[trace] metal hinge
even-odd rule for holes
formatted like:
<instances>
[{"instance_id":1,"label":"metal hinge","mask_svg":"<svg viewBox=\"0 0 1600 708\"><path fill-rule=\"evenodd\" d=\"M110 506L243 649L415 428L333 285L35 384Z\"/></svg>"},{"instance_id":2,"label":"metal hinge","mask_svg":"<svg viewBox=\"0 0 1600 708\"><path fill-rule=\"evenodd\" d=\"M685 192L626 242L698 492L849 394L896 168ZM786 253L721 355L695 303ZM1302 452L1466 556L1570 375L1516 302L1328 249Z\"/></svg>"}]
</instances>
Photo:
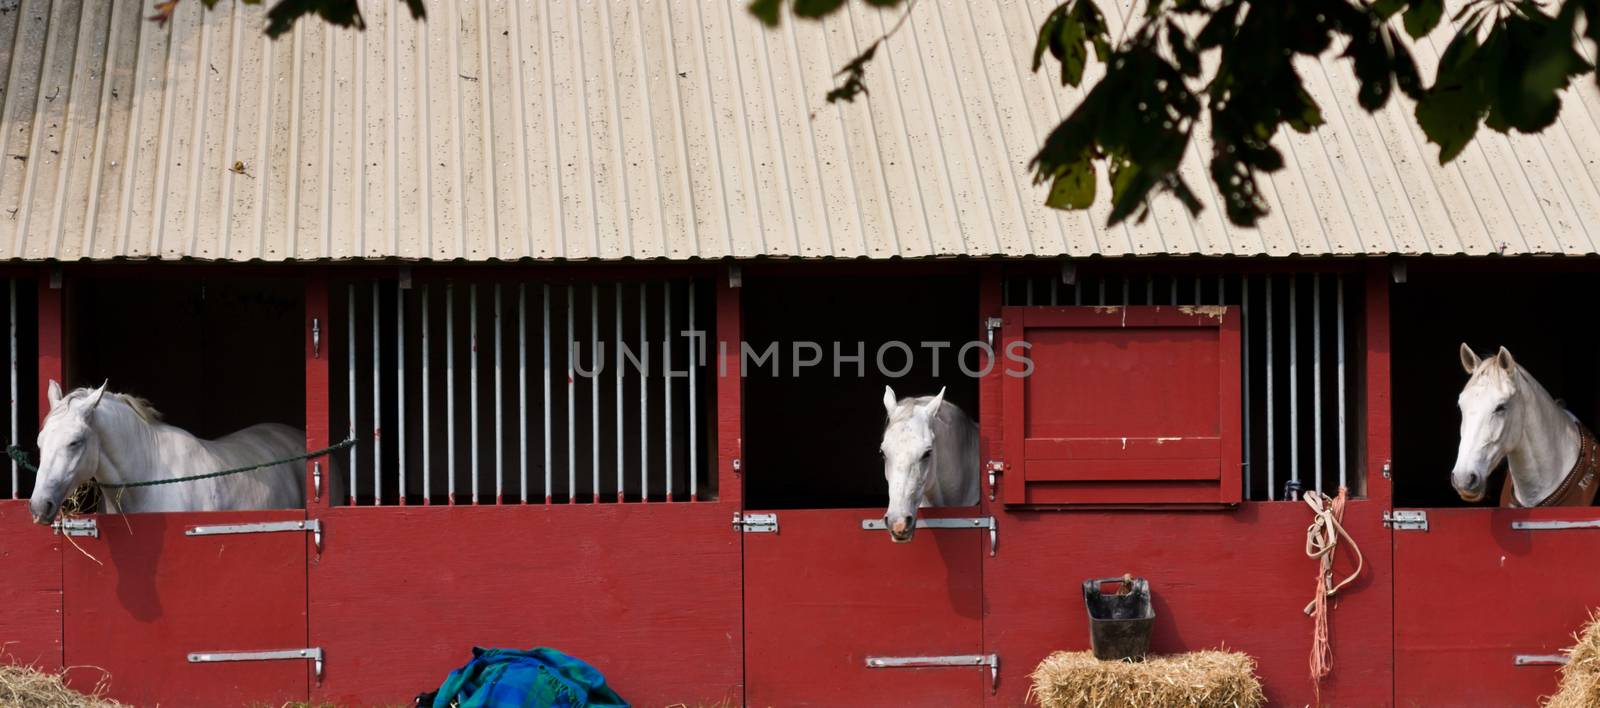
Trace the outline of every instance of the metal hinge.
<instances>
[{"instance_id":1,"label":"metal hinge","mask_svg":"<svg viewBox=\"0 0 1600 708\"><path fill-rule=\"evenodd\" d=\"M732 522L734 528L745 533L778 533L778 521L776 513L754 514L745 514L735 513Z\"/></svg>"},{"instance_id":2,"label":"metal hinge","mask_svg":"<svg viewBox=\"0 0 1600 708\"><path fill-rule=\"evenodd\" d=\"M1000 329L1004 323L1003 319L999 317L990 317L986 319L986 333L988 345L992 349L994 345L994 336L995 330Z\"/></svg>"},{"instance_id":3,"label":"metal hinge","mask_svg":"<svg viewBox=\"0 0 1600 708\"><path fill-rule=\"evenodd\" d=\"M1401 511L1385 511L1382 517L1383 526L1397 530L1414 530L1427 531L1429 527L1426 512L1417 510L1405 510Z\"/></svg>"},{"instance_id":4,"label":"metal hinge","mask_svg":"<svg viewBox=\"0 0 1600 708\"><path fill-rule=\"evenodd\" d=\"M982 517L916 519L915 528L933 528L956 529L969 528L988 529L991 543L991 557L995 556L997 551L997 525L995 517ZM861 521L861 529L866 530L887 530L887 523L882 519L866 519Z\"/></svg>"},{"instance_id":5,"label":"metal hinge","mask_svg":"<svg viewBox=\"0 0 1600 708\"><path fill-rule=\"evenodd\" d=\"M91 518L82 518L62 519L58 518L52 525L53 532L58 535L63 534L74 537L89 537L98 538L99 534L96 520Z\"/></svg>"},{"instance_id":6,"label":"metal hinge","mask_svg":"<svg viewBox=\"0 0 1600 708\"><path fill-rule=\"evenodd\" d=\"M871 669L886 668L914 668L988 666L991 676L991 691L997 691L999 658L997 654L979 655L924 656L918 657L876 657L870 656L865 659L866 667Z\"/></svg>"},{"instance_id":7,"label":"metal hinge","mask_svg":"<svg viewBox=\"0 0 1600 708\"><path fill-rule=\"evenodd\" d=\"M996 481L997 474L1004 472L1004 462L997 460L990 460L986 466L989 490L988 493L988 498L992 503L996 498Z\"/></svg>"},{"instance_id":8,"label":"metal hinge","mask_svg":"<svg viewBox=\"0 0 1600 708\"><path fill-rule=\"evenodd\" d=\"M234 661L300 660L309 660L314 662L314 674L320 680L323 674L323 652L318 646L313 648L264 651L230 652L197 652L188 654L188 662L195 663L227 662Z\"/></svg>"},{"instance_id":9,"label":"metal hinge","mask_svg":"<svg viewBox=\"0 0 1600 708\"><path fill-rule=\"evenodd\" d=\"M302 521L291 521L236 524L202 525L189 528L185 531L185 536L201 536L254 533L287 532L312 532L315 548L320 552L322 548L323 534L319 519L309 519Z\"/></svg>"},{"instance_id":10,"label":"metal hinge","mask_svg":"<svg viewBox=\"0 0 1600 708\"><path fill-rule=\"evenodd\" d=\"M1546 521L1512 521L1511 528L1518 530L1554 530L1600 528L1600 520L1548 520Z\"/></svg>"},{"instance_id":11,"label":"metal hinge","mask_svg":"<svg viewBox=\"0 0 1600 708\"><path fill-rule=\"evenodd\" d=\"M1569 661L1569 657L1565 655L1556 654L1558 655L1516 655L1514 659L1514 664L1518 666L1543 665L1566 665Z\"/></svg>"}]
</instances>

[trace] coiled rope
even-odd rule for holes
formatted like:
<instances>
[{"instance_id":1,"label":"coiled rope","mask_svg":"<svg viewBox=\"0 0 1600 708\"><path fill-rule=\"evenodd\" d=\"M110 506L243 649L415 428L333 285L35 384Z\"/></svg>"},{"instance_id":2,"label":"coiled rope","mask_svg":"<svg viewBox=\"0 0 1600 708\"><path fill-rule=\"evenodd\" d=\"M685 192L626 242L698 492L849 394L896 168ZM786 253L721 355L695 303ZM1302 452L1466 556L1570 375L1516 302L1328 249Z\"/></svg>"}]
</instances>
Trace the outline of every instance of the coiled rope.
<instances>
[{"instance_id":1,"label":"coiled rope","mask_svg":"<svg viewBox=\"0 0 1600 708\"><path fill-rule=\"evenodd\" d=\"M1310 657L1310 670L1313 681L1320 687L1320 681L1332 672L1332 654L1328 615L1330 609L1329 600L1358 577L1363 569L1364 559L1357 544L1341 524L1347 498L1347 490L1341 487L1337 496L1332 498L1315 490L1305 492L1301 497L1314 513L1313 521L1307 529L1306 556L1320 561L1315 598L1305 607L1305 613L1314 619L1313 644ZM1336 550L1341 539L1347 543L1356 560L1355 571L1335 584L1333 568Z\"/></svg>"}]
</instances>

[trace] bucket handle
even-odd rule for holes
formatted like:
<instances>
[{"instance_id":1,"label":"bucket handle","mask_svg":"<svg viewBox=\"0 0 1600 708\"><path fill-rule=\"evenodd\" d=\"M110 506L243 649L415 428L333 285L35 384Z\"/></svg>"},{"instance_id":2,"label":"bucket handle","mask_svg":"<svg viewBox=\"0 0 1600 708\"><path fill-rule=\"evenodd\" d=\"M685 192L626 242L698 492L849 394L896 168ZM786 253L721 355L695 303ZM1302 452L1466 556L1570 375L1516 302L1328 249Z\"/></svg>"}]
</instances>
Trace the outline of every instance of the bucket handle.
<instances>
[{"instance_id":1,"label":"bucket handle","mask_svg":"<svg viewBox=\"0 0 1600 708\"><path fill-rule=\"evenodd\" d=\"M1101 589L1104 584L1117 583L1127 592L1118 594L1138 593L1143 591L1147 586L1147 580L1143 578L1137 578L1129 576L1084 580L1083 587L1085 595L1094 594L1106 595Z\"/></svg>"}]
</instances>

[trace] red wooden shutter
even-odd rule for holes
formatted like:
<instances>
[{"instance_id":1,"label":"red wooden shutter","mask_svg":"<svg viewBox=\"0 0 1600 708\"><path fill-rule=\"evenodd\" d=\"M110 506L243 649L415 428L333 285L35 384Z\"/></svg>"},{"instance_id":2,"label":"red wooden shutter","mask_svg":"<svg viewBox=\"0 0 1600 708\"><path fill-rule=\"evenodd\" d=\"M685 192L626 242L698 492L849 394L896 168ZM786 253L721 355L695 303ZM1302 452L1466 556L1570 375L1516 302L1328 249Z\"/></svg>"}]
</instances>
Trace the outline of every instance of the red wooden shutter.
<instances>
[{"instance_id":1,"label":"red wooden shutter","mask_svg":"<svg viewBox=\"0 0 1600 708\"><path fill-rule=\"evenodd\" d=\"M1004 377L1003 422L1006 464L1004 503L1049 506L1225 505L1241 501L1241 419L1239 314L1235 307L1004 307L1004 354L1021 352L1013 343L1026 341L1033 368L1028 376L1016 376L1024 368L1012 360Z\"/></svg>"}]
</instances>

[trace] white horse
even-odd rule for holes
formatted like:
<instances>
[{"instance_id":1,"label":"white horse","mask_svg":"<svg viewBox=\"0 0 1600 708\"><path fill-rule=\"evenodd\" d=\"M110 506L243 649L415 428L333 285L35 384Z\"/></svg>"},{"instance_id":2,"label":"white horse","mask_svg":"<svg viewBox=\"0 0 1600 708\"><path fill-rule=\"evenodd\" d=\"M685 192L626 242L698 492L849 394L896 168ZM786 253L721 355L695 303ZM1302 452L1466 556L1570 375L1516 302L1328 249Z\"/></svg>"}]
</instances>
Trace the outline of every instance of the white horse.
<instances>
[{"instance_id":1,"label":"white horse","mask_svg":"<svg viewBox=\"0 0 1600 708\"><path fill-rule=\"evenodd\" d=\"M897 399L891 387L885 387L883 403L889 416L880 447L889 489L889 503L884 519L893 542L910 542L914 533L917 508L933 506L970 506L978 504L979 490L978 429L975 423L954 404L944 403L944 388L935 396Z\"/></svg>"},{"instance_id":2,"label":"white horse","mask_svg":"<svg viewBox=\"0 0 1600 708\"><path fill-rule=\"evenodd\" d=\"M158 413L142 398L107 392L105 384L97 389L80 388L64 396L58 383L51 380L48 389L50 408L38 437L41 463L29 505L35 522L49 525L60 511L65 497L91 477L108 485L202 474L305 454L304 431L277 424L256 425L212 441L203 440L179 428L161 422ZM283 463L272 467L208 479L153 486L104 490L101 511L124 512L204 511L297 508L304 504L303 468L299 463Z\"/></svg>"},{"instance_id":3,"label":"white horse","mask_svg":"<svg viewBox=\"0 0 1600 708\"><path fill-rule=\"evenodd\" d=\"M1501 496L1501 506L1589 505L1595 497L1597 458L1594 439L1573 416L1524 369L1519 367L1506 349L1483 361L1464 342L1460 349L1461 364L1471 377L1457 399L1462 416L1458 454L1452 474L1452 485L1464 501L1475 502L1484 499L1488 476L1503 461L1507 461L1509 478Z\"/></svg>"}]
</instances>

